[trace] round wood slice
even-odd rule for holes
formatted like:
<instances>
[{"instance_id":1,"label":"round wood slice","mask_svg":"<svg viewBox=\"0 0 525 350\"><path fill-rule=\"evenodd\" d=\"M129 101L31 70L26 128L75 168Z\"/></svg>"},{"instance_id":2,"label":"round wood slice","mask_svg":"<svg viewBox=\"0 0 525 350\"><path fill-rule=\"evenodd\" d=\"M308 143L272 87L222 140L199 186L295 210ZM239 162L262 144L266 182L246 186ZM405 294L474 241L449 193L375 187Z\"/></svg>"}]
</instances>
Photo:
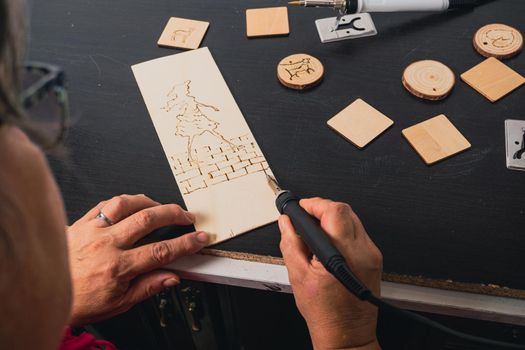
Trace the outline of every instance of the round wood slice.
<instances>
[{"instance_id":1,"label":"round wood slice","mask_svg":"<svg viewBox=\"0 0 525 350\"><path fill-rule=\"evenodd\" d=\"M277 67L277 76L280 82L286 87L298 90L302 90L310 88L320 83L324 75L324 68L321 62L315 57L302 53L292 55L285 58L280 61Z\"/></svg>"},{"instance_id":2,"label":"round wood slice","mask_svg":"<svg viewBox=\"0 0 525 350\"><path fill-rule=\"evenodd\" d=\"M493 57L502 59L514 56L522 50L523 46L523 36L517 29L503 24L488 24L477 31L474 37L473 42L474 48L482 55L486 57Z\"/></svg>"},{"instance_id":3,"label":"round wood slice","mask_svg":"<svg viewBox=\"0 0 525 350\"><path fill-rule=\"evenodd\" d=\"M439 100L443 99L449 95L455 84L455 76L451 69L445 65L437 61L429 60L424 60L422 61L414 62L405 69L402 79L403 84L408 91L414 95L421 98L431 100Z\"/></svg>"}]
</instances>

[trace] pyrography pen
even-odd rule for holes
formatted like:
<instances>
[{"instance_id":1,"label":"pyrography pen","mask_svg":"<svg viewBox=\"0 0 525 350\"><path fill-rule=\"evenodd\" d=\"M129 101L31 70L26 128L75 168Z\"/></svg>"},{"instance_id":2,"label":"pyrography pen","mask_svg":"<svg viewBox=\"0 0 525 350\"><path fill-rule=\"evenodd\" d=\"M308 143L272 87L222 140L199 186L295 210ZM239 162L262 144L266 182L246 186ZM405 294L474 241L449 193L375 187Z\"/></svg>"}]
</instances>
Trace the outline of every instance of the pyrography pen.
<instances>
[{"instance_id":1,"label":"pyrography pen","mask_svg":"<svg viewBox=\"0 0 525 350\"><path fill-rule=\"evenodd\" d=\"M477 0L304 0L302 1L292 1L288 4L295 5L299 5L307 7L324 7L333 8L341 14L369 13L374 12L401 12L424 11L445 11L450 9L469 8L474 8L477 4Z\"/></svg>"},{"instance_id":2,"label":"pyrography pen","mask_svg":"<svg viewBox=\"0 0 525 350\"><path fill-rule=\"evenodd\" d=\"M268 182L276 196L276 205L279 213L288 215L297 231L311 251L329 272L333 274L340 282L354 294L362 300L365 300L371 293L357 278L347 266L344 258L341 253L337 250L326 233L322 229L317 219L308 214L299 204L299 199L289 191L281 189L274 178L267 175Z\"/></svg>"},{"instance_id":3,"label":"pyrography pen","mask_svg":"<svg viewBox=\"0 0 525 350\"><path fill-rule=\"evenodd\" d=\"M344 257L337 249L332 242L327 234L322 229L318 220L306 212L299 204L299 198L292 194L290 191L282 190L276 180L267 174L267 180L269 185L272 189L276 196L275 202L279 213L288 215L298 234L302 239L311 251L328 271L336 278L353 294L361 300L366 301L385 310L388 310L410 320L418 322L434 328L451 335L477 343L505 348L520 349L525 349L525 346L497 341L474 336L457 331L444 326L437 322L415 313L400 309L386 302L379 297L374 295L355 275L348 266Z\"/></svg>"}]
</instances>

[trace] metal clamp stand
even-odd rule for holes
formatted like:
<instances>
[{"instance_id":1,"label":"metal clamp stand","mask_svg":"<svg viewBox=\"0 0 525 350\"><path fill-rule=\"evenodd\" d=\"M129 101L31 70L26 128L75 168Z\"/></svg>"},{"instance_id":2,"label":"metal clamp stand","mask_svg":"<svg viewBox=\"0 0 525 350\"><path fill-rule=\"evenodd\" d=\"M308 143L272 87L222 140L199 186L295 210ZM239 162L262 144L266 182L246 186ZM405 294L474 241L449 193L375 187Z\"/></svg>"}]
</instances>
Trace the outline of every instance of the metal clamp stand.
<instances>
[{"instance_id":1,"label":"metal clamp stand","mask_svg":"<svg viewBox=\"0 0 525 350\"><path fill-rule=\"evenodd\" d=\"M512 170L516 170L525 171L525 121L521 120L505 120L506 138L506 152L507 168Z\"/></svg>"},{"instance_id":2,"label":"metal clamp stand","mask_svg":"<svg viewBox=\"0 0 525 350\"><path fill-rule=\"evenodd\" d=\"M377 31L374 23L369 13L359 13L361 14L345 15L338 15L337 17L333 17L321 19L315 21L322 44L324 43L339 41L377 35Z\"/></svg>"}]
</instances>

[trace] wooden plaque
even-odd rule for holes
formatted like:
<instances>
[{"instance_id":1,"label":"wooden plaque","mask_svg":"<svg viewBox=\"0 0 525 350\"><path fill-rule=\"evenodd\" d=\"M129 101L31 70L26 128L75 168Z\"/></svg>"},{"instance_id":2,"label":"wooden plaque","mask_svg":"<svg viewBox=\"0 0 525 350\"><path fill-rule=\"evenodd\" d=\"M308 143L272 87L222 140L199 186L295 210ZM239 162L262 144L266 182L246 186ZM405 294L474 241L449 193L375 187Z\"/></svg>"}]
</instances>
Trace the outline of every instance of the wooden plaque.
<instances>
[{"instance_id":1,"label":"wooden plaque","mask_svg":"<svg viewBox=\"0 0 525 350\"><path fill-rule=\"evenodd\" d=\"M209 232L213 238L210 244L214 244L275 221L279 215L274 203L275 197L267 182L266 174L273 175L266 160L237 105L208 49L204 48L173 55L134 65L132 69L175 178L188 210L196 215L195 229Z\"/></svg>"},{"instance_id":2,"label":"wooden plaque","mask_svg":"<svg viewBox=\"0 0 525 350\"><path fill-rule=\"evenodd\" d=\"M408 141L425 162L427 165L431 165L444 159L457 154L470 148L471 144L466 139L449 120L445 115L440 115L403 130L402 133Z\"/></svg>"},{"instance_id":3,"label":"wooden plaque","mask_svg":"<svg viewBox=\"0 0 525 350\"><path fill-rule=\"evenodd\" d=\"M289 33L288 11L287 7L269 7L271 8L248 9L246 11L246 15L247 37L258 37L271 36L288 35Z\"/></svg>"},{"instance_id":4,"label":"wooden plaque","mask_svg":"<svg viewBox=\"0 0 525 350\"><path fill-rule=\"evenodd\" d=\"M197 49L200 45L204 37L209 26L209 22L200 21L174 17L171 17L168 22L158 41L158 46L186 49Z\"/></svg>"},{"instance_id":5,"label":"wooden plaque","mask_svg":"<svg viewBox=\"0 0 525 350\"><path fill-rule=\"evenodd\" d=\"M495 102L519 87L525 83L525 78L497 59L491 57L461 75L462 80L488 99L492 102Z\"/></svg>"},{"instance_id":6,"label":"wooden plaque","mask_svg":"<svg viewBox=\"0 0 525 350\"><path fill-rule=\"evenodd\" d=\"M389 118L361 99L356 100L327 122L328 126L340 134L349 141L359 148L364 147L395 123Z\"/></svg>"}]
</instances>

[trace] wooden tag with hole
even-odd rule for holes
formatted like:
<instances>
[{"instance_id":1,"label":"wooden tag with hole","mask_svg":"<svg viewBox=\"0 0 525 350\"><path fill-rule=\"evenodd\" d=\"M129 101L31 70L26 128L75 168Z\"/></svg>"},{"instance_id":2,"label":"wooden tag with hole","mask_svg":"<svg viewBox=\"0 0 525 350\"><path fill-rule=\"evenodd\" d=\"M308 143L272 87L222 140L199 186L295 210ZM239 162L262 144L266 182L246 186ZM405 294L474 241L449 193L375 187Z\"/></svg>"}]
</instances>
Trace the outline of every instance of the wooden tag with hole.
<instances>
[{"instance_id":1,"label":"wooden tag with hole","mask_svg":"<svg viewBox=\"0 0 525 350\"><path fill-rule=\"evenodd\" d=\"M454 74L450 68L440 62L431 60L424 60L422 61L414 62L405 69L402 78L402 82L406 89L412 94L418 97L429 100L441 100L448 96L452 90L455 84L455 78Z\"/></svg>"},{"instance_id":2,"label":"wooden tag with hole","mask_svg":"<svg viewBox=\"0 0 525 350\"><path fill-rule=\"evenodd\" d=\"M492 57L491 57L461 75L462 80L488 99L492 102L495 102L519 87L525 83L525 78L497 59Z\"/></svg>"},{"instance_id":3,"label":"wooden tag with hole","mask_svg":"<svg viewBox=\"0 0 525 350\"><path fill-rule=\"evenodd\" d=\"M486 57L493 57L503 59L512 57L518 54L523 49L523 36L516 28L502 24L489 24L479 29L476 33L473 40L473 45L477 52Z\"/></svg>"},{"instance_id":4,"label":"wooden tag with hole","mask_svg":"<svg viewBox=\"0 0 525 350\"><path fill-rule=\"evenodd\" d=\"M431 165L444 159L457 154L470 148L471 144L466 139L454 126L445 115L439 115L403 130L402 133L411 145L421 157L427 165Z\"/></svg>"},{"instance_id":5,"label":"wooden tag with hole","mask_svg":"<svg viewBox=\"0 0 525 350\"><path fill-rule=\"evenodd\" d=\"M327 122L328 126L359 148L363 148L376 138L395 123L389 118L361 99L358 99L348 106Z\"/></svg>"}]
</instances>

